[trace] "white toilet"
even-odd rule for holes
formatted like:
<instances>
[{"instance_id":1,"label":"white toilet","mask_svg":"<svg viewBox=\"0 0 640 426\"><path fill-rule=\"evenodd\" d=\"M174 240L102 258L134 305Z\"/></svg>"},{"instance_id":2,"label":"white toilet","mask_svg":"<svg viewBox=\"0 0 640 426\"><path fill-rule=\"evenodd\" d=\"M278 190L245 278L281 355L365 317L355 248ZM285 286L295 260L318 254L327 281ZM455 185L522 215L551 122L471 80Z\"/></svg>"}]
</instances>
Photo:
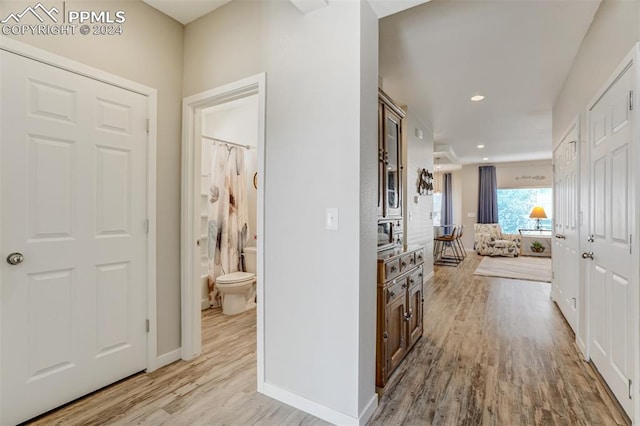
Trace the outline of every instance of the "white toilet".
<instances>
[{"instance_id":1,"label":"white toilet","mask_svg":"<svg viewBox=\"0 0 640 426\"><path fill-rule=\"evenodd\" d=\"M216 282L216 288L221 293L223 314L230 315L238 314L247 310L255 307L256 285L256 247L245 247L243 252L244 254L245 267L248 272L235 272L217 277Z\"/></svg>"}]
</instances>

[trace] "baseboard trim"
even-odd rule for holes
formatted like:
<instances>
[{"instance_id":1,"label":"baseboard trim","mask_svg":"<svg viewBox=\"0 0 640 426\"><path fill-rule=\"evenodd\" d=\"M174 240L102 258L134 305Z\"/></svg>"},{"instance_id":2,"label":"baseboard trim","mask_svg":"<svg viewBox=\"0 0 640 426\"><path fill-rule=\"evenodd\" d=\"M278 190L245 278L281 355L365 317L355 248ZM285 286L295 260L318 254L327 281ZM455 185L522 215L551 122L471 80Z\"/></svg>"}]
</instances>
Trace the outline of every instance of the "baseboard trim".
<instances>
[{"instance_id":1,"label":"baseboard trim","mask_svg":"<svg viewBox=\"0 0 640 426\"><path fill-rule=\"evenodd\" d=\"M369 420L372 417L378 406L378 394L374 393L369 402L363 412L360 416L358 420L359 420L359 426L364 426Z\"/></svg>"},{"instance_id":2,"label":"baseboard trim","mask_svg":"<svg viewBox=\"0 0 640 426\"><path fill-rule=\"evenodd\" d=\"M147 370L147 372L150 372L170 364L181 359L181 348L179 348L174 350L157 357L154 362L152 368Z\"/></svg>"},{"instance_id":3,"label":"baseboard trim","mask_svg":"<svg viewBox=\"0 0 640 426\"><path fill-rule=\"evenodd\" d=\"M268 396L319 418L335 425L347 425L360 426L364 425L371 416L377 407L377 394L374 395L361 416L358 418L353 417L332 409L320 404L280 388L269 383L262 384L262 393Z\"/></svg>"},{"instance_id":4,"label":"baseboard trim","mask_svg":"<svg viewBox=\"0 0 640 426\"><path fill-rule=\"evenodd\" d=\"M582 340L578 334L576 334L576 343L580 351L581 357L582 355L583 360L588 361L589 359L585 342Z\"/></svg>"},{"instance_id":5,"label":"baseboard trim","mask_svg":"<svg viewBox=\"0 0 640 426\"><path fill-rule=\"evenodd\" d=\"M434 277L434 271L432 271L427 275L426 275L423 282L425 283L427 282Z\"/></svg>"},{"instance_id":6,"label":"baseboard trim","mask_svg":"<svg viewBox=\"0 0 640 426\"><path fill-rule=\"evenodd\" d=\"M208 300L209 299L201 299L201 310L205 310L210 308L210 304Z\"/></svg>"}]
</instances>

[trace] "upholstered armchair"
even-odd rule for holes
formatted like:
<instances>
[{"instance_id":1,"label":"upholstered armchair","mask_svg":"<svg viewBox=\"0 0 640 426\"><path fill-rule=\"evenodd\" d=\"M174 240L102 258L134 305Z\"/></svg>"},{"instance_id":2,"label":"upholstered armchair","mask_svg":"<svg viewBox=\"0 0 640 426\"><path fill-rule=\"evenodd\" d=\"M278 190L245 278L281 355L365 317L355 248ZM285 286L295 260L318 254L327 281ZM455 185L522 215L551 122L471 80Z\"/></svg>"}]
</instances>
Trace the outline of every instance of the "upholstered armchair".
<instances>
[{"instance_id":1,"label":"upholstered armchair","mask_svg":"<svg viewBox=\"0 0 640 426\"><path fill-rule=\"evenodd\" d=\"M519 234L504 234L499 224L474 224L475 236L475 242L474 246L477 253L481 255L498 256L517 257L520 249L521 239Z\"/></svg>"}]
</instances>

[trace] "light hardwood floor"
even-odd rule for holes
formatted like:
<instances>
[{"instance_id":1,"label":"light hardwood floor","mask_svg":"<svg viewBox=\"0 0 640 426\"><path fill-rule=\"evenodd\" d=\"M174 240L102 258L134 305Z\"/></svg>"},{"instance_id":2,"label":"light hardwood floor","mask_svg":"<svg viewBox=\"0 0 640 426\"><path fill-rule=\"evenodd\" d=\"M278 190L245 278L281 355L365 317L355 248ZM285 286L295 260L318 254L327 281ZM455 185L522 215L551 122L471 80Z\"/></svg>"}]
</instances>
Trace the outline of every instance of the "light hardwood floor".
<instances>
[{"instance_id":1,"label":"light hardwood floor","mask_svg":"<svg viewBox=\"0 0 640 426\"><path fill-rule=\"evenodd\" d=\"M177 426L190 425L329 425L326 422L256 392L256 311L252 310L235 316L224 316L219 308L203 311L202 355L191 362L179 361L149 374L142 373L92 394L36 420L34 425L131 425L136 424Z\"/></svg>"},{"instance_id":2,"label":"light hardwood floor","mask_svg":"<svg viewBox=\"0 0 640 426\"><path fill-rule=\"evenodd\" d=\"M472 275L482 257L471 253L458 267L436 266L435 277L425 288L425 326L424 335L392 377L369 425L623 425L627 422L590 368L580 357L574 343L574 336L558 309L550 299L550 284Z\"/></svg>"},{"instance_id":3,"label":"light hardwood floor","mask_svg":"<svg viewBox=\"0 0 640 426\"><path fill-rule=\"evenodd\" d=\"M481 258L472 253L459 267L436 267L436 277L425 286L425 334L392 377L369 425L623 425L627 422L586 363L581 360L573 344L574 336L549 297L550 284L476 276L472 274ZM325 425L323 421L256 393L255 311L232 317L223 316L219 310L207 310L203 318L203 355L192 362L178 362L150 374L140 374L75 402L38 419L33 424L94 425L98 424L201 425Z\"/></svg>"}]
</instances>

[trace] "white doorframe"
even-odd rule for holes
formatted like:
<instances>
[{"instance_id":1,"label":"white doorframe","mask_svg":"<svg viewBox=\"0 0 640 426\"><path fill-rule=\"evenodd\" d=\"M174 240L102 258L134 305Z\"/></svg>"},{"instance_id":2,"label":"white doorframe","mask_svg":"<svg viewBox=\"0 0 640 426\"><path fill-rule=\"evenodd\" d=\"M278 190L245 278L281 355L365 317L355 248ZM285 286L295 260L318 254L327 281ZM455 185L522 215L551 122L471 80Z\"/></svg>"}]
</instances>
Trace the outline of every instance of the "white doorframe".
<instances>
[{"instance_id":1,"label":"white doorframe","mask_svg":"<svg viewBox=\"0 0 640 426\"><path fill-rule=\"evenodd\" d=\"M147 111L149 122L149 129L147 143L147 185L146 204L149 227L147 242L147 314L149 321L149 331L147 335L147 371L150 372L159 367L157 359L157 327L156 304L156 155L157 133L157 90L152 88L43 50L7 37L0 37L0 49L30 59L95 80L133 92L143 95L147 97ZM0 198L0 212L2 209L2 202Z\"/></svg>"},{"instance_id":2,"label":"white doorframe","mask_svg":"<svg viewBox=\"0 0 640 426\"><path fill-rule=\"evenodd\" d=\"M592 136L589 128L590 122L590 111L625 69L632 64L635 65L633 104L632 116L633 120L631 133L632 158L631 164L640 164L640 133L637 128L640 123L640 106L638 102L639 98L637 93L640 86L640 43L636 43L631 50L619 64L587 105L586 112L587 133L586 140L588 144L587 155L587 164L590 164L591 158ZM634 367L634 374L632 386L633 404L633 414L632 423L637 423L640 416L640 334L635 332L633 344L635 348ZM632 281L635 285L635 298L637 303L635 313L636 331L640 330L640 292L638 288L640 284L640 263L638 235L634 235L631 246L634 254L632 268L633 272ZM632 203L636 213L633 233L640 231L640 218L638 214L640 210L640 194L637 193L640 188L640 172L636 172L631 184ZM586 351L590 358L591 335L590 312L589 302L591 297L589 285L587 285L587 299L586 303L587 333ZM589 203L591 203L591 178L588 167L584 177L589 179ZM591 231L590 222L584 226L586 231L582 236L586 237ZM580 242L582 250L584 242ZM587 267L587 281L589 272Z\"/></svg>"},{"instance_id":3,"label":"white doorframe","mask_svg":"<svg viewBox=\"0 0 640 426\"><path fill-rule=\"evenodd\" d=\"M576 171L577 175L576 186L576 205L577 225L578 251L580 254L583 250L582 239L588 226L587 217L581 209L582 197L582 183L585 179L588 183L588 177L582 169L582 154L584 152L580 115L577 114L567 129L562 135L559 142L553 146L553 153L563 143L568 139L568 137L575 129L576 133L576 142L577 158ZM579 299L576 309L575 334L577 344L580 349L584 359L589 359L587 351L586 340L583 342L583 336L580 336L581 326L586 326L580 322L581 313L585 312L586 294L580 293L580 283L586 279L582 270L582 263L578 267L578 287L577 292ZM554 288L553 300L558 303L557 295ZM555 173L556 171L554 167L554 197L555 195ZM554 222L556 217L554 213Z\"/></svg>"},{"instance_id":4,"label":"white doorframe","mask_svg":"<svg viewBox=\"0 0 640 426\"><path fill-rule=\"evenodd\" d=\"M182 333L181 354L182 360L191 360L201 353L201 309L199 265L200 256L195 254L200 250L197 246L200 222L200 165L201 149L200 145L201 125L198 112L203 109L253 95L258 95L258 129L257 152L258 187L257 192L257 377L258 392L262 392L264 381L264 202L266 82L266 74L262 73L245 79L185 98L183 102L182 174L181 289Z\"/></svg>"}]
</instances>

